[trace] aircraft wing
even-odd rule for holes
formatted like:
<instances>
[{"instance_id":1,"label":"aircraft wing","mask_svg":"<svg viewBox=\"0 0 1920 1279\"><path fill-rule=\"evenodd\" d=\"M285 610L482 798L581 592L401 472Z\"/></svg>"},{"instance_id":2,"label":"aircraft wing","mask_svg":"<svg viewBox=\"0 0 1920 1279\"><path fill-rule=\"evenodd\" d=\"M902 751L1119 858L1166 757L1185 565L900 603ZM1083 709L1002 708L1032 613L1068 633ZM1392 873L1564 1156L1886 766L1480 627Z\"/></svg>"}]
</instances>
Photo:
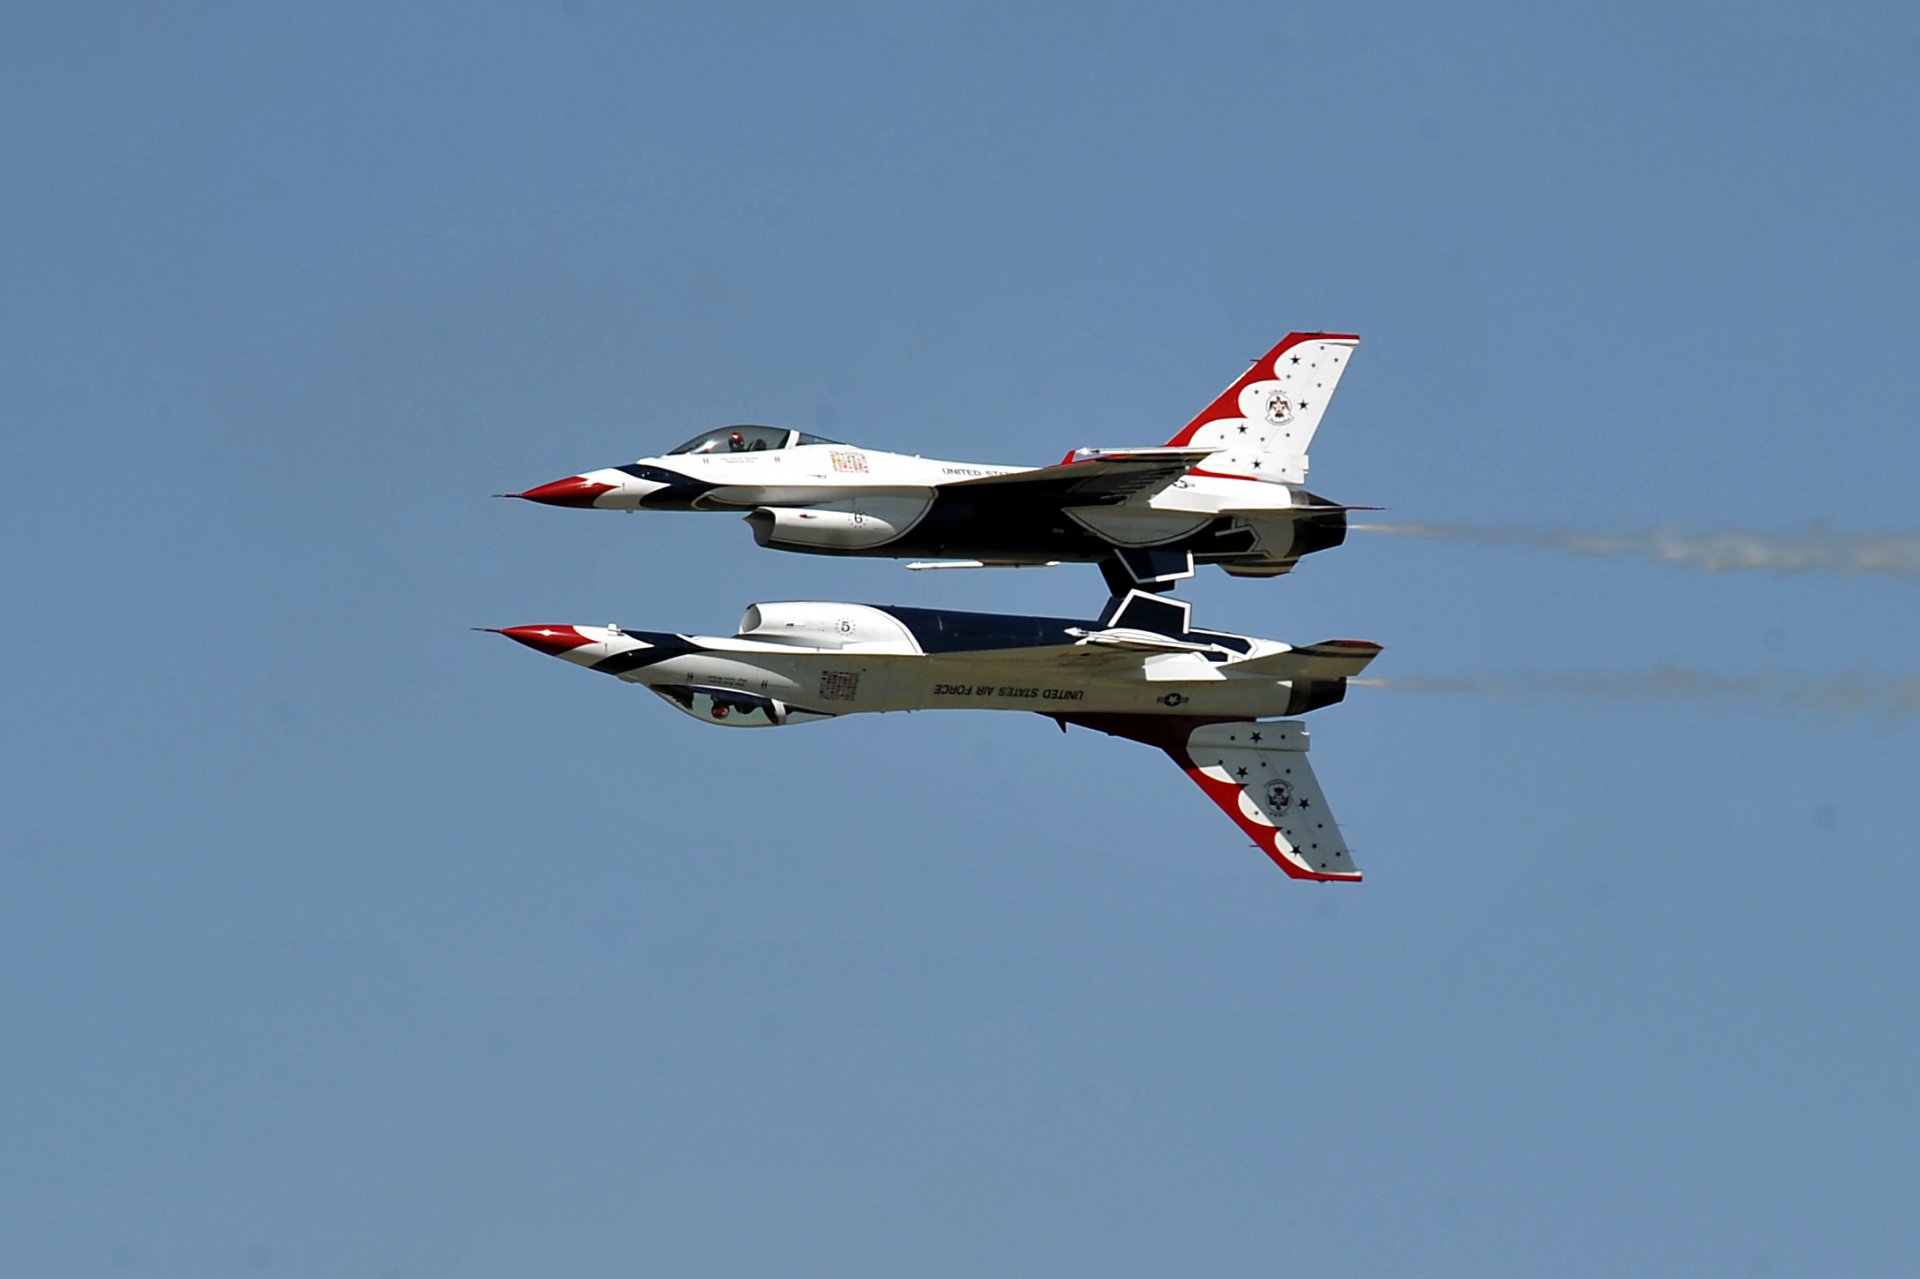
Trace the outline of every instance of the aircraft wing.
<instances>
[{"instance_id":1,"label":"aircraft wing","mask_svg":"<svg viewBox=\"0 0 1920 1279\"><path fill-rule=\"evenodd\" d=\"M1064 724L1073 723L1160 747L1290 877L1322 881L1358 881L1362 878L1308 762L1309 735L1300 721L1214 721L1170 716L1089 714L1055 716Z\"/></svg>"},{"instance_id":2,"label":"aircraft wing","mask_svg":"<svg viewBox=\"0 0 1920 1279\"><path fill-rule=\"evenodd\" d=\"M1026 471L957 481L940 487L944 491L962 491L975 501L1016 500L1044 500L1066 505L1113 504L1154 494L1170 485L1211 454L1211 450L1154 448L1134 450L1079 450L1062 463Z\"/></svg>"}]
</instances>

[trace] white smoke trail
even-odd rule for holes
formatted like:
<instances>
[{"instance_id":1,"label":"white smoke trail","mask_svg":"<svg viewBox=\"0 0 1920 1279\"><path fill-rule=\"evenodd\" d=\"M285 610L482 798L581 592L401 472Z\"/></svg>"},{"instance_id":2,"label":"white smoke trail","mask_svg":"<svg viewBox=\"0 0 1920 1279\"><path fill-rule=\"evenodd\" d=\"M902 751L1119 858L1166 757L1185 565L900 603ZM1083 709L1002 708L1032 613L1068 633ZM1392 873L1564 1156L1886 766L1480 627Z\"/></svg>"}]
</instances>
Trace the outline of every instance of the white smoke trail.
<instances>
[{"instance_id":1,"label":"white smoke trail","mask_svg":"<svg viewBox=\"0 0 1920 1279\"><path fill-rule=\"evenodd\" d=\"M1843 533L1816 525L1801 533L1784 535L1740 530L1701 531L1669 527L1604 535L1567 529L1421 523L1352 525L1353 530L1427 539L1461 541L1486 546L1537 547L1596 557L1634 557L1711 572L1764 571L1785 574L1812 572L1920 576L1920 534Z\"/></svg>"},{"instance_id":2,"label":"white smoke trail","mask_svg":"<svg viewBox=\"0 0 1920 1279\"><path fill-rule=\"evenodd\" d=\"M1920 715L1920 675L1896 676L1847 671L1812 678L1779 672L1733 675L1661 665L1648 671L1608 673L1551 672L1475 673L1443 678L1401 677L1350 679L1348 684L1391 691L1426 694L1521 696L1545 694L1721 704L1773 704L1779 707L1839 714L1878 713L1890 716Z\"/></svg>"}]
</instances>

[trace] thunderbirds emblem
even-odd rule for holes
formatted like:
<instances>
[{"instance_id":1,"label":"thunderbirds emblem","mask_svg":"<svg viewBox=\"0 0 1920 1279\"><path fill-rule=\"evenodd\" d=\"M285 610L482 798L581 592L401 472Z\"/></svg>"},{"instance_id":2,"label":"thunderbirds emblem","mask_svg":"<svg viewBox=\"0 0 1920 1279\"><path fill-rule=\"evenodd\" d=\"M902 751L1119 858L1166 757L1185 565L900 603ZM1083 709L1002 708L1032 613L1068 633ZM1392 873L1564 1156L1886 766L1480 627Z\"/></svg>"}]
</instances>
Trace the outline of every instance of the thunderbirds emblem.
<instances>
[{"instance_id":1,"label":"thunderbirds emblem","mask_svg":"<svg viewBox=\"0 0 1920 1279\"><path fill-rule=\"evenodd\" d=\"M1269 783L1266 789L1266 798L1268 806L1277 813L1285 813L1291 805L1293 796L1293 787L1289 782L1276 780Z\"/></svg>"},{"instance_id":2,"label":"thunderbirds emblem","mask_svg":"<svg viewBox=\"0 0 1920 1279\"><path fill-rule=\"evenodd\" d=\"M1269 394L1266 402L1265 419L1268 423L1277 426L1286 424L1292 420L1292 407L1286 393L1280 390L1275 390Z\"/></svg>"}]
</instances>

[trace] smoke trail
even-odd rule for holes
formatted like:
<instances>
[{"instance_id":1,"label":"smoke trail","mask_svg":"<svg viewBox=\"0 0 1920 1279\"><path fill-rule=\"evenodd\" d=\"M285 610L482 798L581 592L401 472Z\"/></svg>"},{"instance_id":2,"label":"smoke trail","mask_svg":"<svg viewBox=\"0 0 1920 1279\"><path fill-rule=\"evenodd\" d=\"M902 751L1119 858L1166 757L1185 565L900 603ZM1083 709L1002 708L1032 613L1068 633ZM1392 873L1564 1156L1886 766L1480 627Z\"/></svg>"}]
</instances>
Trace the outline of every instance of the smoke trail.
<instances>
[{"instance_id":1,"label":"smoke trail","mask_svg":"<svg viewBox=\"0 0 1920 1279\"><path fill-rule=\"evenodd\" d=\"M1353 530L1427 539L1462 541L1485 546L1515 546L1545 548L1594 557L1635 557L1712 572L1751 570L1784 574L1814 572L1920 576L1920 534L1872 534L1839 532L1816 525L1797 535L1782 535L1739 530L1703 531L1667 527L1614 534L1597 534L1568 529L1413 523L1352 525Z\"/></svg>"},{"instance_id":2,"label":"smoke trail","mask_svg":"<svg viewBox=\"0 0 1920 1279\"><path fill-rule=\"evenodd\" d=\"M1611 673L1548 672L1474 673L1448 678L1399 677L1350 679L1350 685L1421 694L1516 696L1545 694L1735 705L1770 703L1781 707L1838 714L1879 713L1891 716L1920 715L1920 676L1893 676L1850 671L1812 678L1778 672L1732 675L1662 665L1647 671Z\"/></svg>"}]
</instances>

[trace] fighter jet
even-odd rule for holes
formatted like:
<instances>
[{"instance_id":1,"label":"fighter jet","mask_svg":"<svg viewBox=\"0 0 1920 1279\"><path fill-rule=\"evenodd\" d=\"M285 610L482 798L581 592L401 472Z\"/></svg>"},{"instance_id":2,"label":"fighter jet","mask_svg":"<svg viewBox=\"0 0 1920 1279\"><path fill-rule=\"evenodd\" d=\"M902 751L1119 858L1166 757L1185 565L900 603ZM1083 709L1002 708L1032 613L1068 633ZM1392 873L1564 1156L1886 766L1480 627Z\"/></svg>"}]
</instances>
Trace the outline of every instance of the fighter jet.
<instances>
[{"instance_id":1,"label":"fighter jet","mask_svg":"<svg viewBox=\"0 0 1920 1279\"><path fill-rule=\"evenodd\" d=\"M858 713L942 709L1029 710L1053 719L1160 747L1290 877L1323 881L1358 881L1361 877L1307 760L1309 735L1299 720L1262 717L1296 716L1342 700L1347 679L1361 672L1381 649L1366 641L1334 640L1302 647L1192 627L1186 602L1136 589L1110 600L1101 617L1093 621L825 602L752 604L731 638L626 630L617 626L553 625L486 628L545 654L643 686L701 722L731 727L785 726Z\"/></svg>"},{"instance_id":2,"label":"fighter jet","mask_svg":"<svg viewBox=\"0 0 1920 1279\"><path fill-rule=\"evenodd\" d=\"M703 432L661 456L575 475L506 496L557 506L603 509L743 512L759 545L796 552L924 559L916 569L1048 565L1064 561L1098 562L1114 592L1136 585L1163 591L1207 562L1237 576L1270 577L1288 572L1301 557L1342 543L1349 509L1307 492L1308 449L1359 338L1350 334L1290 333L1159 448L1075 448L1054 466L1028 467L951 462L868 449L773 425L736 425Z\"/></svg>"}]
</instances>

